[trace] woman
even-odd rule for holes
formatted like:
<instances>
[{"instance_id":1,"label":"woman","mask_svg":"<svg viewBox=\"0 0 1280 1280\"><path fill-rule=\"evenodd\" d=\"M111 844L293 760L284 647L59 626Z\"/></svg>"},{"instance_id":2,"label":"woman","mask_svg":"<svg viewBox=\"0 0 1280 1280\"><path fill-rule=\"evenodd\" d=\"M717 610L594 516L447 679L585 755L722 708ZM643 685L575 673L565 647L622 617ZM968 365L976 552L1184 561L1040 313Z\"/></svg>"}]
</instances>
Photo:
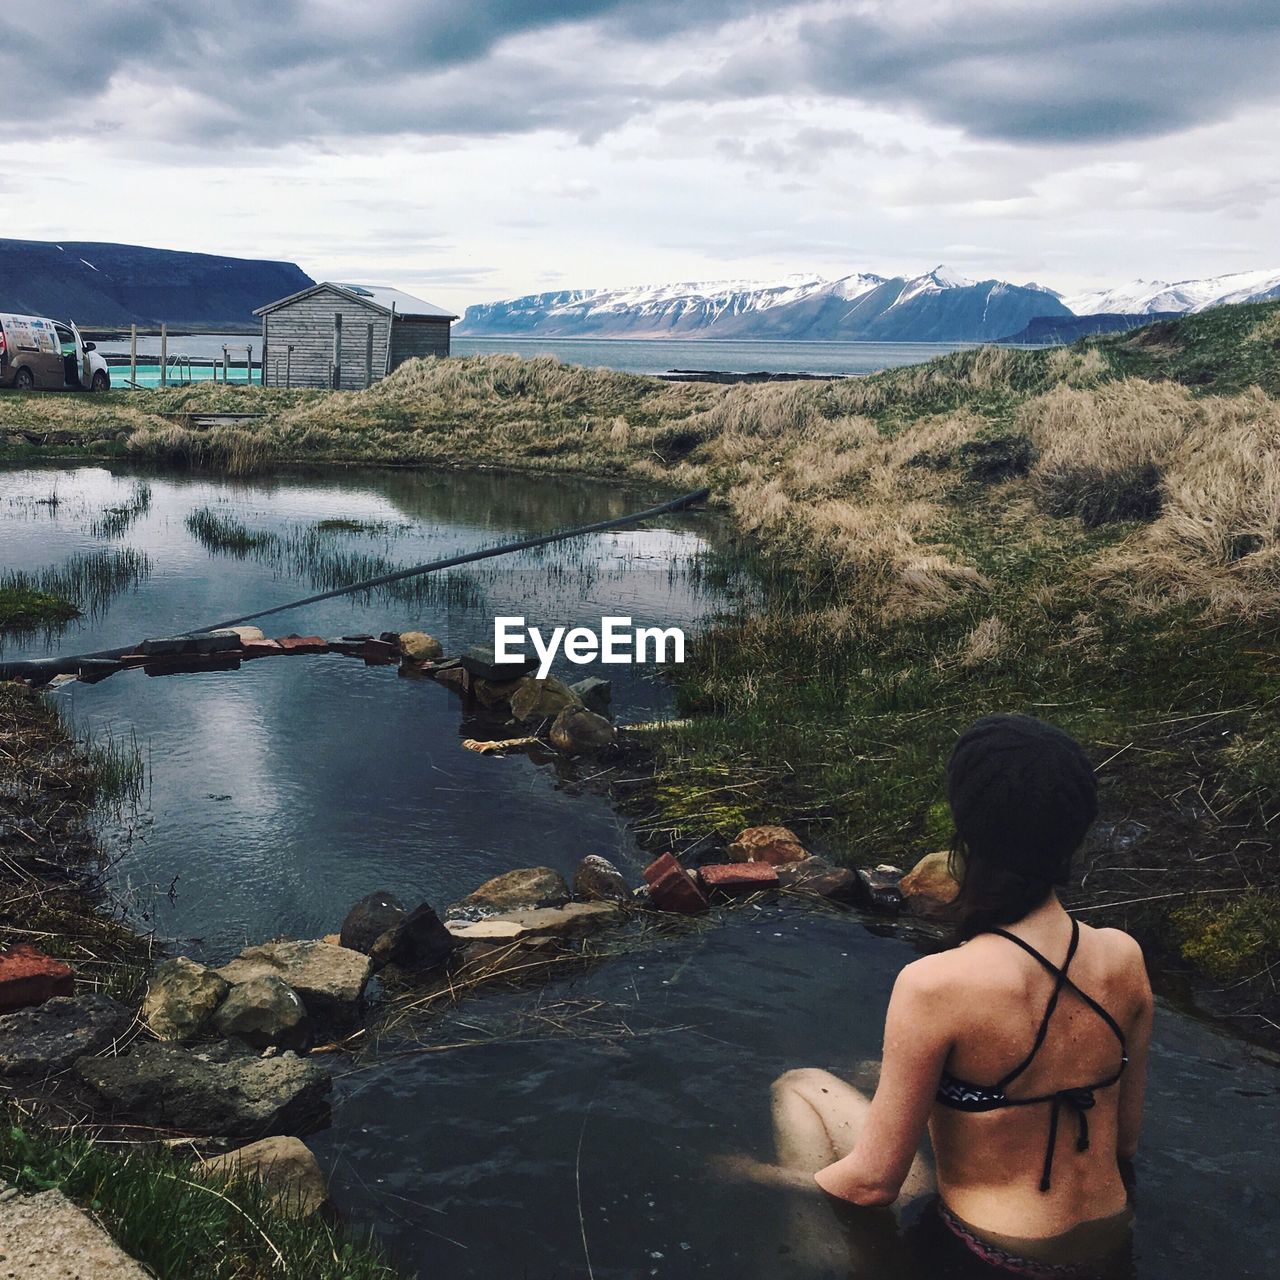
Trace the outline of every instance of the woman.
<instances>
[{"instance_id":1,"label":"woman","mask_svg":"<svg viewBox=\"0 0 1280 1280\"><path fill-rule=\"evenodd\" d=\"M865 1211L901 1205L929 1189L929 1172L917 1150L927 1125L936 1162L937 1201L907 1234L907 1243L934 1256L938 1247L983 1270L1043 1277L1103 1275L1126 1251L1132 1215L1121 1167L1137 1150L1153 1001L1139 946L1124 932L1079 925L1063 908L1054 889L1069 878L1071 862L1097 812L1093 771L1078 744L1059 729L1027 717L1002 714L978 721L959 739L948 766L947 787L956 833L951 861L961 887L956 903L959 947L907 965L895 983L886 1020L883 1060L873 1102L824 1070L789 1071L774 1085L774 1117L780 1166L767 1180L795 1186L816 1183L835 1205L850 1205L851 1239L882 1237L885 1216Z\"/></svg>"}]
</instances>

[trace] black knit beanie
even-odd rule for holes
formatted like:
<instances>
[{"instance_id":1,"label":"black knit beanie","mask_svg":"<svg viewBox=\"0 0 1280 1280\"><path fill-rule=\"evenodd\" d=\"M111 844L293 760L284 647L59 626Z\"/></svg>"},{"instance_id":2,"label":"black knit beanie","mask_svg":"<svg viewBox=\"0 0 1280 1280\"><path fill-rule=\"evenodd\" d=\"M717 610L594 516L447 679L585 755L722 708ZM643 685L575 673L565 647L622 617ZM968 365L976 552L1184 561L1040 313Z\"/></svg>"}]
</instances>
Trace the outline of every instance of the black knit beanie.
<instances>
[{"instance_id":1,"label":"black knit beanie","mask_svg":"<svg viewBox=\"0 0 1280 1280\"><path fill-rule=\"evenodd\" d=\"M947 794L958 836L971 858L986 860L1023 875L1055 884L1066 880L1070 862L1097 814L1097 789L1093 769L1079 744L1062 730L1029 716L1005 714L978 719L958 740L947 766Z\"/></svg>"}]
</instances>

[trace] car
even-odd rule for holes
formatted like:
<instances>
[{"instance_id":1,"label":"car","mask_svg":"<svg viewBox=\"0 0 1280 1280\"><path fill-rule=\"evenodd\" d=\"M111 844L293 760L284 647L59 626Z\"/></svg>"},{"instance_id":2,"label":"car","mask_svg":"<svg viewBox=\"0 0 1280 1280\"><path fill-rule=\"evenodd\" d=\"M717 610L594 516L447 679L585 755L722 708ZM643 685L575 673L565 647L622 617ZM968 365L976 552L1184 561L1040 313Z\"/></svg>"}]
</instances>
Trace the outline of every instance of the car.
<instances>
[{"instance_id":1,"label":"car","mask_svg":"<svg viewBox=\"0 0 1280 1280\"><path fill-rule=\"evenodd\" d=\"M109 368L93 342L84 342L75 324L42 317L5 313L0 313L0 386L24 390L76 390L107 391L111 385Z\"/></svg>"}]
</instances>

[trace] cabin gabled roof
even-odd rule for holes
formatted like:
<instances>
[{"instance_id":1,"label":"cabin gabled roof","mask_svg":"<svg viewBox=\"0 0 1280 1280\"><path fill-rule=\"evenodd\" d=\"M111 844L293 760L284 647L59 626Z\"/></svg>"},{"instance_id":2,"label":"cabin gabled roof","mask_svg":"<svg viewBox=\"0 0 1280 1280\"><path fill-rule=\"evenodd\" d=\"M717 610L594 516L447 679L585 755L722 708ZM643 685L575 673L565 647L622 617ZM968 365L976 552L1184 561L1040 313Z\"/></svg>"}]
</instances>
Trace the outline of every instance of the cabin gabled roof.
<instances>
[{"instance_id":1,"label":"cabin gabled roof","mask_svg":"<svg viewBox=\"0 0 1280 1280\"><path fill-rule=\"evenodd\" d=\"M458 316L444 309L394 288L325 281L257 309L252 313L259 316L273 312L291 304L325 290L336 292L345 298L382 314L391 314L393 309L396 316L407 317L424 317L457 320Z\"/></svg>"}]
</instances>

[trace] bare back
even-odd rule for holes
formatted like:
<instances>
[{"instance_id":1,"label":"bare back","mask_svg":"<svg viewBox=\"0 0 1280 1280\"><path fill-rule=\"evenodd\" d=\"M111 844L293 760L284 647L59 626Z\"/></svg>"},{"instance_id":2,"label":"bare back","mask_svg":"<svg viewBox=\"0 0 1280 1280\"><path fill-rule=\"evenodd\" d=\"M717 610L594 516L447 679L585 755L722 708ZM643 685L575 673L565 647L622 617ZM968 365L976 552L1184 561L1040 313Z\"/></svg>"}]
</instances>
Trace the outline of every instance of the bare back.
<instances>
[{"instance_id":1,"label":"bare back","mask_svg":"<svg viewBox=\"0 0 1280 1280\"><path fill-rule=\"evenodd\" d=\"M957 1215L984 1230L1025 1237L1054 1235L1084 1221L1120 1212L1127 1200L1117 1161L1137 1147L1152 999L1140 949L1125 933L1082 926L1066 984L1009 939L985 933L953 952L929 958L931 986L946 988L950 1044L943 1067L949 1076L991 1087L1027 1058L1044 1023L1043 1041L1023 1070L1007 1087L1008 1105L973 1112L934 1105L929 1120L940 1194ZM1058 967L1067 959L1072 922L1055 902L1056 911L1034 913L1009 930ZM1052 1095L1078 1090L1078 1110L1055 1119L1053 1101L1017 1106L1020 1101ZM1074 990L1072 984L1102 1007L1102 1015ZM1083 1088L1117 1076L1115 1083L1091 1091ZM1130 1065L1120 1075L1126 1045Z\"/></svg>"}]
</instances>

